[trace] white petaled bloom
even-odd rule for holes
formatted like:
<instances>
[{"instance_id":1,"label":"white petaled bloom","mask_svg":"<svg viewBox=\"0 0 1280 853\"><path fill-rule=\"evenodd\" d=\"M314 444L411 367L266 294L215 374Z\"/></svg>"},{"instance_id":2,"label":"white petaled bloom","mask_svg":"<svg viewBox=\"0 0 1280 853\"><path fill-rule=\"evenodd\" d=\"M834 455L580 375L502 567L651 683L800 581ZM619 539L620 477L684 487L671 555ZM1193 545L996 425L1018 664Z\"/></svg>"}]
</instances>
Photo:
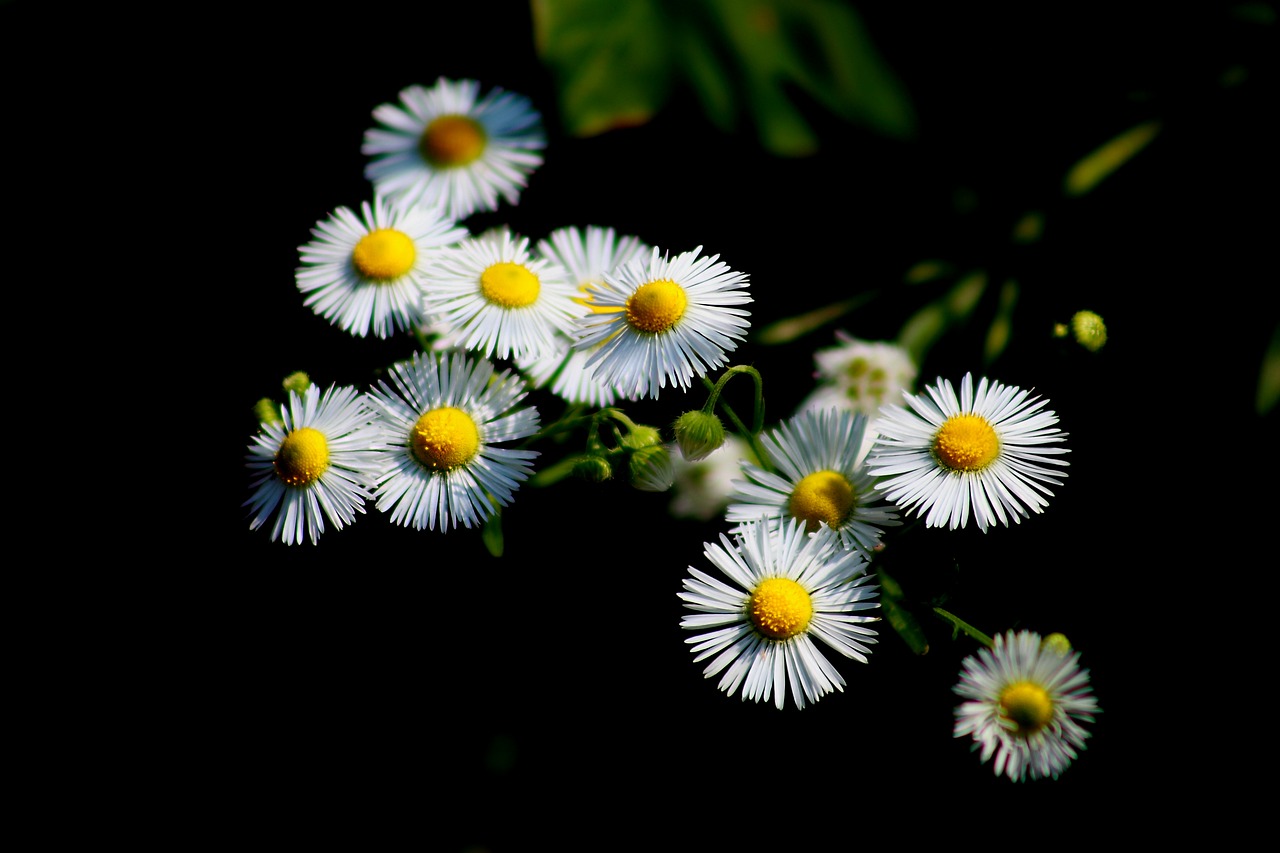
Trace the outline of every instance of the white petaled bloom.
<instances>
[{"instance_id":1,"label":"white petaled bloom","mask_svg":"<svg viewBox=\"0 0 1280 853\"><path fill-rule=\"evenodd\" d=\"M528 239L502 225L436 253L424 291L424 313L433 318L434 328L442 333L442 343L448 348L464 348L489 358L545 357L557 352L557 336L567 336L581 313L586 310L573 299L577 289L566 269L530 252Z\"/></svg>"},{"instance_id":2,"label":"white petaled bloom","mask_svg":"<svg viewBox=\"0 0 1280 853\"><path fill-rule=\"evenodd\" d=\"M782 710L788 685L796 708L800 709L834 690L844 691L845 679L814 643L819 640L843 656L866 663L877 631L866 626L879 618L855 614L879 607L877 586L867 584L866 563L859 551L843 549L833 531L824 527L814 536L807 533L803 524L794 520L786 523L751 522L734 531L734 540L721 533L720 544L706 543L704 554L730 583L690 566L679 597L693 614L682 617L681 628L701 632L689 638L695 662L713 658L703 672L708 679L723 671L718 687L731 696L741 687L741 700L772 702Z\"/></svg>"},{"instance_id":3,"label":"white petaled bloom","mask_svg":"<svg viewBox=\"0 0 1280 853\"><path fill-rule=\"evenodd\" d=\"M250 507L250 530L255 530L273 520L270 540L282 539L286 544L301 544L305 538L316 544L325 527L326 518L338 531L355 520L356 514L363 514L380 458L375 416L357 389L333 385L322 393L319 387L313 384L300 394L290 390L279 421L264 422L250 444L246 464L251 473L252 496L241 506Z\"/></svg>"},{"instance_id":4,"label":"white petaled bloom","mask_svg":"<svg viewBox=\"0 0 1280 853\"><path fill-rule=\"evenodd\" d=\"M963 661L959 683L952 689L965 700L955 710L954 737L972 736L983 763L994 757L993 769L997 776L1003 774L1016 781L1041 778L1057 778L1085 746L1089 734L1081 724L1093 722L1095 713L1100 713L1089 680L1089 670L1079 667L1079 653L1071 650L1066 643L1045 642L1036 632L1024 631L994 636L992 649L983 648Z\"/></svg>"},{"instance_id":5,"label":"white petaled bloom","mask_svg":"<svg viewBox=\"0 0 1280 853\"><path fill-rule=\"evenodd\" d=\"M399 93L400 105L381 104L372 113L380 126L366 131L361 153L370 157L364 173L380 192L413 204L440 205L451 218L461 221L476 212L496 210L501 199L515 206L531 175L543 162L541 151L546 144L541 115L527 97L495 86L482 96L478 80L450 80L440 76L432 87L410 86Z\"/></svg>"},{"instance_id":6,"label":"white petaled bloom","mask_svg":"<svg viewBox=\"0 0 1280 853\"><path fill-rule=\"evenodd\" d=\"M417 529L468 527L482 523L500 507L509 505L518 486L530 476L537 451L498 447L500 443L532 436L540 426L536 407L515 408L528 392L523 380L506 369L498 374L490 362L455 352L414 353L411 360L395 363L390 370L391 385L381 379L367 394L378 415L386 446L384 467L375 484L374 496L378 510L389 513L392 522Z\"/></svg>"},{"instance_id":7,"label":"white petaled bloom","mask_svg":"<svg viewBox=\"0 0 1280 853\"><path fill-rule=\"evenodd\" d=\"M620 237L612 227L588 226L584 229L570 226L555 230L535 246L536 255L566 269L579 288L574 300L589 310L593 291L601 282L605 273L630 260L649 253L650 248L637 237L628 235ZM600 382L586 365L592 351L573 349L569 335L557 336L557 350L552 357L524 357L515 361L536 388L550 384L552 392L568 402L600 407L609 406L625 395L617 387Z\"/></svg>"},{"instance_id":8,"label":"white petaled bloom","mask_svg":"<svg viewBox=\"0 0 1280 853\"><path fill-rule=\"evenodd\" d=\"M587 363L599 381L616 386L630 399L657 398L666 383L688 389L694 376L701 376L725 363L725 357L745 336L750 312L735 306L751 303L747 276L718 261L719 255L699 257L702 246L670 258L654 247L647 261L642 258L633 259L604 274L601 283L593 290L592 313L579 320L574 348L592 352Z\"/></svg>"},{"instance_id":9,"label":"white petaled bloom","mask_svg":"<svg viewBox=\"0 0 1280 853\"><path fill-rule=\"evenodd\" d=\"M735 480L725 519L731 522L743 522L755 519L799 519L812 534L822 525L832 528L844 548L858 549L868 558L881 540L884 526L899 526L898 514L888 505L859 457L867 416L844 409L801 412L761 437L761 444L780 472L775 474L744 460L741 468L747 480Z\"/></svg>"},{"instance_id":10,"label":"white petaled bloom","mask_svg":"<svg viewBox=\"0 0 1280 853\"><path fill-rule=\"evenodd\" d=\"M349 207L340 207L312 228L313 239L298 249L302 262L295 272L296 285L305 296L304 303L331 323L361 338L369 333L384 339L399 331L410 331L422 321L422 284L428 262L439 248L454 245L468 233L436 208L405 207L376 195L373 203L363 202L359 216Z\"/></svg>"},{"instance_id":11,"label":"white petaled bloom","mask_svg":"<svg viewBox=\"0 0 1280 853\"><path fill-rule=\"evenodd\" d=\"M982 378L975 389L971 374L964 375L958 397L949 381L940 378L921 395L903 394L911 410L895 405L885 405L875 423L879 436L868 456L867 466L890 501L909 512L924 516L927 527L966 527L971 512L976 524L984 532L997 521L1006 526L1028 516L1028 510L1040 513L1053 493L1043 484L1061 485L1068 462L1057 457L1070 451L1057 445L1068 435L1054 426L1059 420L1043 398L1032 398L1029 391Z\"/></svg>"},{"instance_id":12,"label":"white petaled bloom","mask_svg":"<svg viewBox=\"0 0 1280 853\"><path fill-rule=\"evenodd\" d=\"M741 474L741 460L751 457L751 450L746 441L736 434L727 434L723 446L697 461L687 461L677 447L670 449L674 468L673 498L668 506L672 516L708 521L725 511L733 490L733 480Z\"/></svg>"}]
</instances>

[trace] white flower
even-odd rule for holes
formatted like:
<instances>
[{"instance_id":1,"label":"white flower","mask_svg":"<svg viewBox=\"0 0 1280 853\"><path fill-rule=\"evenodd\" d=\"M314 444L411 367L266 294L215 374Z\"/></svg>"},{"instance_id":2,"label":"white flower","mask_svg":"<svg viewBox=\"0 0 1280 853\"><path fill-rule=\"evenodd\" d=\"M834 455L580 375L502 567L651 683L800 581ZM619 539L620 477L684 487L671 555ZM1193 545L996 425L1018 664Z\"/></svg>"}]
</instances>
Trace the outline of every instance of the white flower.
<instances>
[{"instance_id":1,"label":"white flower","mask_svg":"<svg viewBox=\"0 0 1280 853\"><path fill-rule=\"evenodd\" d=\"M298 250L302 259L295 276L298 289L305 295L304 304L333 324L359 337L371 334L384 339L399 331L409 331L423 321L422 288L426 267L435 252L466 237L468 233L436 208L406 207L378 196L362 205L360 217L348 207L340 207L312 229L313 239Z\"/></svg>"},{"instance_id":2,"label":"white flower","mask_svg":"<svg viewBox=\"0 0 1280 853\"><path fill-rule=\"evenodd\" d=\"M998 520L1004 526L1028 516L1028 510L1040 513L1053 493L1043 484L1061 485L1066 473L1047 466L1065 467L1070 463L1055 457L1069 452L1068 448L1051 446L1062 442L1067 435L1054 426L1059 420L1053 411L1044 409L1047 400L1029 397L1029 392L982 378L975 389L970 374L964 375L958 398L950 382L941 378L922 395L903 394L911 410L895 405L884 406L876 423L879 437L868 457L867 466L888 498L906 512L924 515L927 527L950 525L951 530L966 526L971 512L982 532Z\"/></svg>"},{"instance_id":3,"label":"white flower","mask_svg":"<svg viewBox=\"0 0 1280 853\"><path fill-rule=\"evenodd\" d=\"M867 416L844 409L802 412L761 436L761 445L779 470L776 474L745 461L741 468L747 479L735 481L725 519L733 523L757 519L798 519L813 533L822 523L833 529L843 547L860 549L868 558L881 540L883 527L900 525L897 513L883 502L883 497L859 458Z\"/></svg>"},{"instance_id":4,"label":"white flower","mask_svg":"<svg viewBox=\"0 0 1280 853\"><path fill-rule=\"evenodd\" d=\"M531 463L539 452L499 447L500 443L534 435L540 424L535 407L515 408L527 393L524 381L507 370L495 375L493 365L485 359L472 360L463 352L414 353L412 359L391 366L391 386L383 379L368 394L371 405L377 410L386 448L384 469L377 479L374 493L379 511L389 512L392 522L417 529L433 529L438 522L443 532L460 524L468 528L483 522L501 506L508 506L520 484L532 473Z\"/></svg>"},{"instance_id":5,"label":"white flower","mask_svg":"<svg viewBox=\"0 0 1280 853\"><path fill-rule=\"evenodd\" d=\"M647 396L655 398L668 381L687 390L693 378L725 363L725 357L745 336L750 312L734 306L750 303L747 276L718 261L719 256L699 257L702 247L669 258L654 247L647 262L637 257L604 275L591 303L593 313L579 319L575 347L592 353L587 363L601 383L616 385L626 396L637 399Z\"/></svg>"},{"instance_id":6,"label":"white flower","mask_svg":"<svg viewBox=\"0 0 1280 853\"><path fill-rule=\"evenodd\" d=\"M800 709L834 690L843 691L845 680L813 642L816 638L843 656L866 663L876 632L864 625L879 617L853 615L857 612L879 607L875 585L866 585L866 564L860 552L842 548L837 537L825 526L810 536L800 521L747 523L734 532L734 541L721 533L720 544L706 543L705 555L730 583L692 567L679 596L693 614L682 617L681 628L701 632L685 640L691 644L695 662L713 658L703 672L709 678L723 671L718 687L731 696L741 687L743 701L771 701L782 710L789 681L793 703Z\"/></svg>"},{"instance_id":7,"label":"white flower","mask_svg":"<svg viewBox=\"0 0 1280 853\"><path fill-rule=\"evenodd\" d=\"M736 434L728 433L722 446L705 457L696 461L687 461L677 447L671 453L674 469L673 497L669 505L669 510L673 516L707 521L724 512L733 490L733 480L742 474L741 461L752 457L750 448L746 441Z\"/></svg>"},{"instance_id":8,"label":"white flower","mask_svg":"<svg viewBox=\"0 0 1280 853\"><path fill-rule=\"evenodd\" d=\"M994 757L994 773L1016 780L1058 777L1085 746L1089 734L1080 723L1093 721L1093 714L1101 712L1091 691L1088 670L1079 667L1079 653L1070 650L1068 644L1042 641L1040 635L1029 631L996 635L993 649L983 648L963 661L960 680L953 690L967 700L955 708L955 737L972 737L984 763Z\"/></svg>"},{"instance_id":9,"label":"white flower","mask_svg":"<svg viewBox=\"0 0 1280 853\"><path fill-rule=\"evenodd\" d=\"M247 458L253 494L243 505L250 508L250 530L258 529L274 516L270 540L282 539L287 544L301 544L306 537L315 545L325 528L325 518L337 529L354 521L357 512L362 514L378 464L378 436L373 413L355 388L332 386L322 394L318 386L310 385L301 395L291 390L279 422L265 422L252 440Z\"/></svg>"},{"instance_id":10,"label":"white flower","mask_svg":"<svg viewBox=\"0 0 1280 853\"><path fill-rule=\"evenodd\" d=\"M497 210L500 198L515 206L530 174L541 165L545 138L540 114L524 96L495 87L481 98L479 81L471 80L449 80L441 76L430 89L415 84L399 92L400 106L381 104L372 114L381 127L367 130L361 152L371 158L364 172L380 193L412 203L443 207L450 218L461 221L475 212Z\"/></svg>"}]
</instances>

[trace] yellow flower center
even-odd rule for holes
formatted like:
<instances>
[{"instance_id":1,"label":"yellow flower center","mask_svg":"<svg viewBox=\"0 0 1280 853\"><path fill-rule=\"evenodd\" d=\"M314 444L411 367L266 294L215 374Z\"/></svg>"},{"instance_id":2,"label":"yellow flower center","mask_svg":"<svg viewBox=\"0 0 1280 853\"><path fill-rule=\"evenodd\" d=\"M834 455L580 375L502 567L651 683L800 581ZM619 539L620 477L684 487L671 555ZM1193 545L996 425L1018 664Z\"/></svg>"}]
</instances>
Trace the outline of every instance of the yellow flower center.
<instances>
[{"instance_id":1,"label":"yellow flower center","mask_svg":"<svg viewBox=\"0 0 1280 853\"><path fill-rule=\"evenodd\" d=\"M451 470L467 463L474 457L479 447L479 432L473 419L466 413L456 407L442 407L424 413L414 426L411 436L411 450L416 459L428 468L445 471Z\"/></svg>"},{"instance_id":2,"label":"yellow flower center","mask_svg":"<svg viewBox=\"0 0 1280 853\"><path fill-rule=\"evenodd\" d=\"M985 418L971 413L951 416L942 426L934 437L933 449L940 462L950 469L963 472L980 470L992 462L999 454L1000 444L995 431Z\"/></svg>"},{"instance_id":3,"label":"yellow flower center","mask_svg":"<svg viewBox=\"0 0 1280 853\"><path fill-rule=\"evenodd\" d=\"M1023 681L1011 684L1001 692L999 702L1002 717L1014 723L1019 734L1026 735L1034 734L1050 722L1054 709L1052 700L1044 688L1032 682Z\"/></svg>"},{"instance_id":4,"label":"yellow flower center","mask_svg":"<svg viewBox=\"0 0 1280 853\"><path fill-rule=\"evenodd\" d=\"M523 265L510 262L501 262L488 266L481 275L480 280L482 294L491 303L508 308L521 307L529 305L536 301L540 292L540 283L538 277Z\"/></svg>"},{"instance_id":5,"label":"yellow flower center","mask_svg":"<svg viewBox=\"0 0 1280 853\"><path fill-rule=\"evenodd\" d=\"M422 155L431 165L441 168L465 166L479 158L485 150L487 140L484 128L472 118L461 115L440 115L428 124L419 141L419 149Z\"/></svg>"},{"instance_id":6,"label":"yellow flower center","mask_svg":"<svg viewBox=\"0 0 1280 853\"><path fill-rule=\"evenodd\" d=\"M326 438L322 433L312 427L301 427L290 432L285 438L275 456L273 463L276 475L286 485L294 487L306 486L316 481L330 466L330 457Z\"/></svg>"},{"instance_id":7,"label":"yellow flower center","mask_svg":"<svg viewBox=\"0 0 1280 853\"><path fill-rule=\"evenodd\" d=\"M638 288L628 299L626 305L626 318L632 327L644 332L657 333L665 332L674 326L684 314L688 301L687 295L682 287L673 281L659 280L646 283Z\"/></svg>"},{"instance_id":8,"label":"yellow flower center","mask_svg":"<svg viewBox=\"0 0 1280 853\"><path fill-rule=\"evenodd\" d=\"M416 250L413 242L406 234L394 229L385 228L372 231L359 240L352 253L352 261L357 271L366 279L377 281L387 281L399 278L411 269L416 259Z\"/></svg>"},{"instance_id":9,"label":"yellow flower center","mask_svg":"<svg viewBox=\"0 0 1280 853\"><path fill-rule=\"evenodd\" d=\"M770 578L762 581L751 595L750 602L751 621L760 632L773 639L784 640L797 636L806 630L812 617L813 607L809 593L795 581L785 578Z\"/></svg>"},{"instance_id":10,"label":"yellow flower center","mask_svg":"<svg viewBox=\"0 0 1280 853\"><path fill-rule=\"evenodd\" d=\"M805 521L807 532L813 533L819 529L819 522L825 521L829 527L836 528L845 520L854 504L856 495L851 483L842 475L834 471L824 470L807 475L794 487L789 500L789 511L794 518Z\"/></svg>"}]
</instances>

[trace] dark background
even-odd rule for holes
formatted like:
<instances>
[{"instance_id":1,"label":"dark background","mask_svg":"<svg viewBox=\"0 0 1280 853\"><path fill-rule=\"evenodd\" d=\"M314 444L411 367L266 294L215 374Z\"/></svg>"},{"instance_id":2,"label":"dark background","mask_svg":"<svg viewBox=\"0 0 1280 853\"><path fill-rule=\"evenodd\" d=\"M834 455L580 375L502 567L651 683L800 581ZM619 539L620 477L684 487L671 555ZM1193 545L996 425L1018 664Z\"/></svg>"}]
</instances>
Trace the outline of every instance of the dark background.
<instances>
[{"instance_id":1,"label":"dark background","mask_svg":"<svg viewBox=\"0 0 1280 853\"><path fill-rule=\"evenodd\" d=\"M1275 25L1247 23L1228 5L1037 4L1037 11L859 6L872 40L908 89L920 122L916 140L889 140L814 110L822 151L791 161L765 153L748 125L730 135L713 129L683 90L647 125L576 140L559 128L555 84L535 53L527 4L473 4L445 19L427 3L303 8L277 20L229 7L209 11L153 52L118 48L115 60L166 96L115 91L155 114L148 146L155 219L177 221L199 305L182 344L159 343L191 370L179 395L198 395L210 451L194 505L188 491L161 500L175 544L145 590L165 602L117 629L127 652L100 700L130 719L127 756L155 782L147 795L182 833L274 843L313 837L372 848L401 837L429 850L609 847L608 837L665 839L688 821L747 840L757 804L772 803L816 834L846 841L886 828L906 841L957 828L953 815L1117 817L1136 826L1153 816L1129 794L1185 795L1192 766L1213 781L1236 749L1221 707L1223 663L1247 651L1266 556L1257 530L1274 519L1275 418L1253 413L1258 370L1275 321ZM692 661L680 629L679 583L721 526L669 518L666 496L572 482L518 495L505 517L506 554L491 559L474 531L416 532L392 526L374 511L319 544L287 547L247 528L245 452L255 427L252 405L296 369L322 384L363 384L415 345L351 338L305 309L292 281L299 247L328 212L369 198L360 145L375 107L440 76L475 79L527 95L545 116L549 144L518 205L472 218L472 231L503 222L535 241L561 225L608 225L675 253L699 246L749 275L759 324L817 307L854 289L884 291L868 308L788 348L747 342L734 357L762 371L771 423L788 416L807 390L813 352L839 327L865 339L891 339L922 293L898 285L906 268L928 258L991 266L1023 285L1008 352L984 370L978 327L940 343L920 372L920 384L973 371L1046 395L1069 435L1071 473L1044 515L986 533L918 530L886 551L885 562L917 605L946 595L948 608L990 634L1010 628L1065 632L1082 653L1102 709L1086 751L1059 780L1012 785L951 736L955 676L974 644L924 615L932 649L918 657L885 625L869 665L838 660L849 686L799 713L725 697ZM1150 147L1086 197L1065 201L1058 191L1066 168L1109 137L1152 117L1165 127ZM1106 318L1111 340L1095 355L1050 337L1047 329L1084 307ZM627 409L637 419L660 427L703 398L668 395ZM1046 213L1045 238L1030 247L1009 243L1011 225L1032 208ZM46 25L28 3L4 7L13 27ZM1240 86L1219 82L1236 65L1248 71Z\"/></svg>"}]
</instances>

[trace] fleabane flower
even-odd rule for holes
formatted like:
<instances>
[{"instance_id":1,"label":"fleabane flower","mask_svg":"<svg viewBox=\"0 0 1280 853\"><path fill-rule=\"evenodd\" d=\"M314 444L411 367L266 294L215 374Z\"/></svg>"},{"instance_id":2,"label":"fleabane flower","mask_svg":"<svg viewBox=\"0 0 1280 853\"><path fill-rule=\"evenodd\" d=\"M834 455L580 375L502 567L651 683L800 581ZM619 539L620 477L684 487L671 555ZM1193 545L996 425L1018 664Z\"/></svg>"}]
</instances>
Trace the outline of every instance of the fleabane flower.
<instances>
[{"instance_id":1,"label":"fleabane flower","mask_svg":"<svg viewBox=\"0 0 1280 853\"><path fill-rule=\"evenodd\" d=\"M888 498L906 512L924 516L927 527L963 528L971 516L983 532L996 522L1006 526L1033 512L1040 513L1053 493L1043 484L1062 485L1067 461L1057 458L1070 450L1059 445L1068 435L1054 426L1059 420L1043 398L1032 398L1029 391L982 378L975 388L971 374L964 374L958 397L949 381L940 378L922 394L903 394L910 408L887 404L875 422L879 436L868 456L867 466Z\"/></svg>"},{"instance_id":2,"label":"fleabane flower","mask_svg":"<svg viewBox=\"0 0 1280 853\"><path fill-rule=\"evenodd\" d=\"M305 538L317 545L327 521L339 530L365 511L364 505L379 466L378 437L374 414L356 388L333 385L323 392L313 384L300 393L291 390L278 418L262 422L249 447L247 461L253 494L242 506L249 507L251 531L272 521L270 539L300 545Z\"/></svg>"},{"instance_id":3,"label":"fleabane flower","mask_svg":"<svg viewBox=\"0 0 1280 853\"><path fill-rule=\"evenodd\" d=\"M379 126L366 131L361 151L370 158L364 173L380 193L402 199L407 203L443 207L448 217L461 221L476 212L496 210L501 199L515 206L531 174L544 162L541 152L546 143L541 116L527 97L495 86L482 96L478 80L452 80L441 77L429 88L414 84L399 92L399 104L381 104L372 113Z\"/></svg>"},{"instance_id":4,"label":"fleabane flower","mask_svg":"<svg viewBox=\"0 0 1280 853\"><path fill-rule=\"evenodd\" d=\"M432 328L440 333L442 348L463 348L484 356L504 359L549 357L561 349L556 340L567 336L584 308L573 299L577 289L566 269L530 253L528 238L516 235L502 225L436 253L424 291L423 312L432 318Z\"/></svg>"},{"instance_id":5,"label":"fleabane flower","mask_svg":"<svg viewBox=\"0 0 1280 853\"><path fill-rule=\"evenodd\" d=\"M835 407L865 414L869 422L864 441L867 450L875 439L874 421L883 405L900 400L903 392L913 391L917 373L916 365L907 350L896 343L858 339L841 330L836 330L837 345L814 351L814 388L798 406L796 411L817 410Z\"/></svg>"},{"instance_id":6,"label":"fleabane flower","mask_svg":"<svg viewBox=\"0 0 1280 853\"><path fill-rule=\"evenodd\" d=\"M749 522L733 532L733 540L721 533L720 544L706 543L704 554L728 582L691 566L679 597L692 613L681 618L681 628L700 632L686 639L697 662L712 658L703 673L707 679L723 672L717 687L731 696L741 688L741 700L772 702L782 710L788 688L798 710L835 690L843 691L845 679L816 646L816 639L845 657L866 663L877 632L866 625L879 617L854 614L879 607L876 585L867 585L866 562L859 551L844 549L833 532L824 526L812 536L797 519L786 522Z\"/></svg>"},{"instance_id":7,"label":"fleabane flower","mask_svg":"<svg viewBox=\"0 0 1280 853\"><path fill-rule=\"evenodd\" d=\"M378 510L388 513L393 523L418 529L469 527L482 523L499 508L510 504L519 485L529 477L538 452L500 447L501 443L530 436L539 429L537 408L516 406L528 394L524 381L507 370L497 373L489 360L471 358L461 351L414 353L411 359L392 365L389 382L380 379L367 395L378 416L385 447L383 469L376 480L374 494Z\"/></svg>"},{"instance_id":8,"label":"fleabane flower","mask_svg":"<svg viewBox=\"0 0 1280 853\"><path fill-rule=\"evenodd\" d=\"M312 228L313 239L299 249L301 263L295 273L296 286L305 295L304 304L336 326L357 336L373 335L384 339L399 331L410 331L423 321L422 285L426 267L435 252L466 237L468 233L437 208L406 207L376 195L372 203L362 203L359 215L349 207L339 207Z\"/></svg>"},{"instance_id":9,"label":"fleabane flower","mask_svg":"<svg viewBox=\"0 0 1280 853\"><path fill-rule=\"evenodd\" d=\"M952 689L965 700L955 710L954 737L972 737L983 764L994 757L993 772L1017 780L1058 777L1085 746L1089 732L1080 724L1093 722L1095 713L1100 712L1091 687L1088 670L1080 667L1079 656L1058 634L1042 639L1039 634L1026 630L993 637L993 649L983 648L963 661L959 683Z\"/></svg>"},{"instance_id":10,"label":"fleabane flower","mask_svg":"<svg viewBox=\"0 0 1280 853\"><path fill-rule=\"evenodd\" d=\"M591 309L592 294L607 272L630 260L647 254L651 248L634 235L618 235L614 228L595 226L579 227L569 226L556 229L534 246L535 255L566 269L579 288L574 300L585 308L580 314ZM586 365L591 352L573 348L570 335L557 335L557 348L551 356L543 357L526 356L515 360L517 366L536 388L550 385L552 392L568 402L598 407L610 406L624 395L617 387L599 381Z\"/></svg>"},{"instance_id":11,"label":"fleabane flower","mask_svg":"<svg viewBox=\"0 0 1280 853\"><path fill-rule=\"evenodd\" d=\"M733 271L716 256L700 256L702 246L671 258L654 247L647 260L636 258L603 275L601 283L593 289L592 312L579 320L574 348L591 352L587 364L599 381L616 386L631 399L656 398L666 383L688 389L694 376L701 376L725 363L726 353L735 350L749 325L749 311L737 307L751 302L746 274Z\"/></svg>"},{"instance_id":12,"label":"fleabane flower","mask_svg":"<svg viewBox=\"0 0 1280 853\"><path fill-rule=\"evenodd\" d=\"M747 479L734 481L725 519L731 522L744 522L756 519L798 519L811 534L824 525L833 530L842 547L860 550L867 558L881 541L884 527L900 525L898 514L886 503L860 456L867 416L844 409L831 408L801 412L761 436L761 445L780 472L776 474L744 460L741 470Z\"/></svg>"}]
</instances>

